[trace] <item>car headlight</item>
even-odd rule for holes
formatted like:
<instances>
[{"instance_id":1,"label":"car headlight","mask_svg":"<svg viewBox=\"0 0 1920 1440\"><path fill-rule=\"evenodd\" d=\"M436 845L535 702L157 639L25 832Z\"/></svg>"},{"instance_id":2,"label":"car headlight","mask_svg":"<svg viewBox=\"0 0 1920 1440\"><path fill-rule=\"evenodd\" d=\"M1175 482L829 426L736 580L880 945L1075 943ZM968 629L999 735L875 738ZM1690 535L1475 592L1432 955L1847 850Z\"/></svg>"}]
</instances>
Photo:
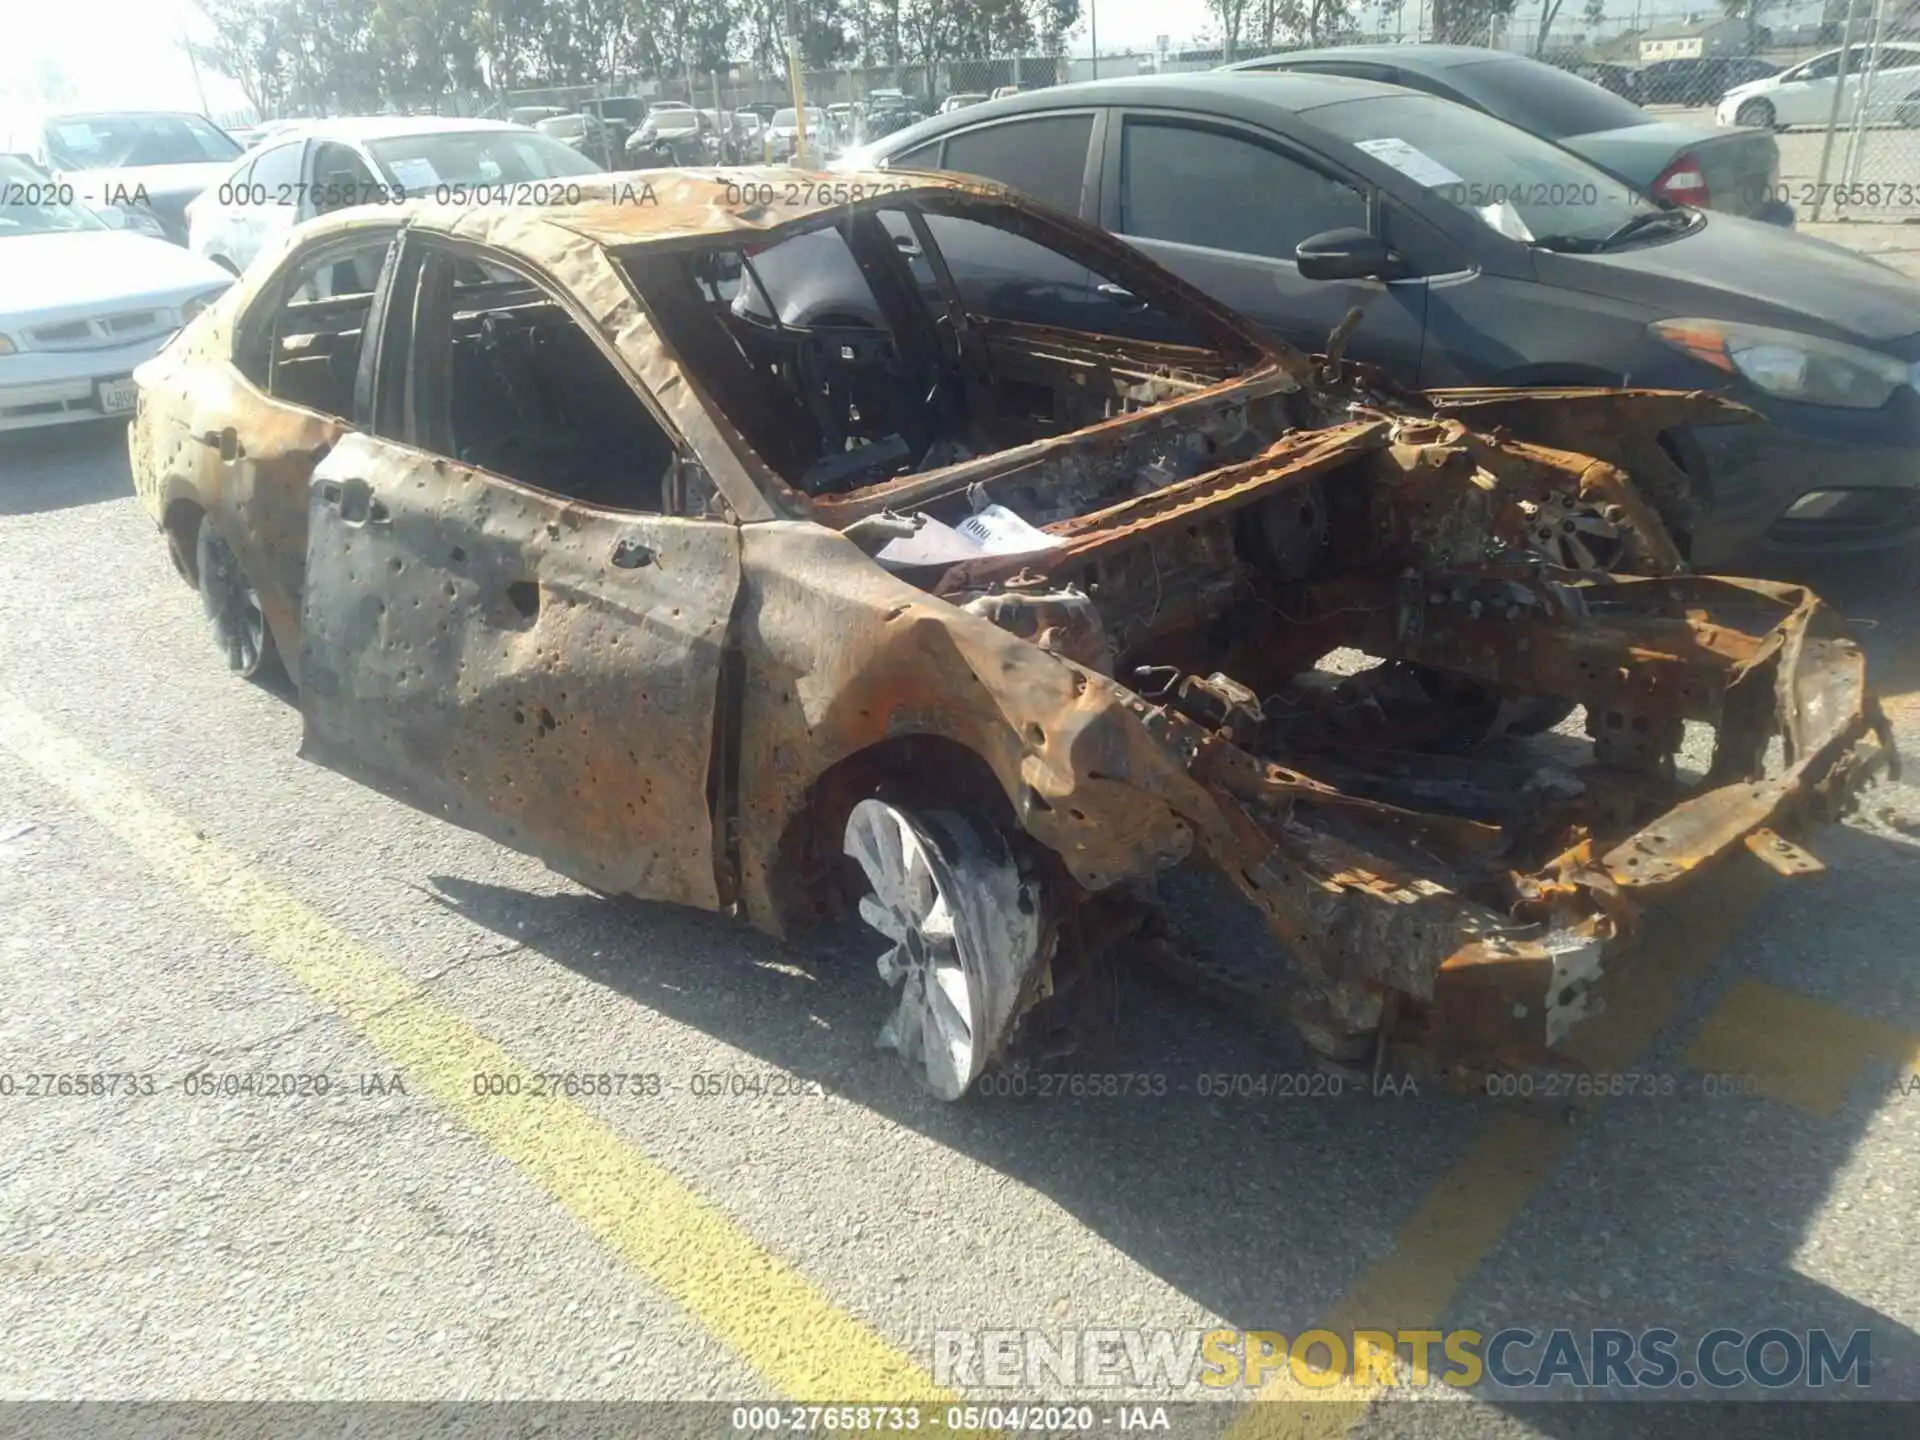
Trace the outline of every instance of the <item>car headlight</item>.
<instances>
[{"instance_id":1,"label":"car headlight","mask_svg":"<svg viewBox=\"0 0 1920 1440\"><path fill-rule=\"evenodd\" d=\"M227 287L223 286L191 298L184 302L180 308L181 326L188 324L224 294Z\"/></svg>"},{"instance_id":2,"label":"car headlight","mask_svg":"<svg viewBox=\"0 0 1920 1440\"><path fill-rule=\"evenodd\" d=\"M0 334L0 357L16 353L17 348L12 340L4 334Z\"/></svg>"},{"instance_id":3,"label":"car headlight","mask_svg":"<svg viewBox=\"0 0 1920 1440\"><path fill-rule=\"evenodd\" d=\"M1769 395L1806 404L1853 409L1877 409L1912 378L1907 363L1861 347L1776 328L1697 318L1678 318L1650 324L1649 331L1669 345L1726 373L1739 375Z\"/></svg>"}]
</instances>

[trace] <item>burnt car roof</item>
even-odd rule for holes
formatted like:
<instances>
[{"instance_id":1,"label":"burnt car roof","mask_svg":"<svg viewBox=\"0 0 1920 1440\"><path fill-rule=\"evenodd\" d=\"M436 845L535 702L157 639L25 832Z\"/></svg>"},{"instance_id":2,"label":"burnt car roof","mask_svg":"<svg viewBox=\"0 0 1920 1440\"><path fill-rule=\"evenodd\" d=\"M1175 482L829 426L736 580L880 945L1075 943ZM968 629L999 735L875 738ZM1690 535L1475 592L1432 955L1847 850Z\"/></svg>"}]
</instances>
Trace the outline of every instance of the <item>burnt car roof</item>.
<instances>
[{"instance_id":1,"label":"burnt car roof","mask_svg":"<svg viewBox=\"0 0 1920 1440\"><path fill-rule=\"evenodd\" d=\"M341 212L342 217L373 224L400 214L407 222L444 233L507 236L524 223L561 228L604 247L621 248L801 227L858 202L889 197L897 199L936 194L970 194L1027 208L1045 208L1002 185L944 174L892 171L832 173L783 166L622 172L561 182L581 195L578 202L503 207L427 199ZM511 216L513 227L496 223Z\"/></svg>"}]
</instances>

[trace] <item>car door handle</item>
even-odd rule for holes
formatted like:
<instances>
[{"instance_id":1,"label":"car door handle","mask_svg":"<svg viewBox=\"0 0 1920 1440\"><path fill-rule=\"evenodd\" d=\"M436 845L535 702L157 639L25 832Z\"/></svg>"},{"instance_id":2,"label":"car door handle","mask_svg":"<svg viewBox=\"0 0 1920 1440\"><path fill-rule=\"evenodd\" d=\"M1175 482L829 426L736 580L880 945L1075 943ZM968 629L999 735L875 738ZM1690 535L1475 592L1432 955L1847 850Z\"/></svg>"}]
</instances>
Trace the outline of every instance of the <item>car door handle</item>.
<instances>
[{"instance_id":1,"label":"car door handle","mask_svg":"<svg viewBox=\"0 0 1920 1440\"><path fill-rule=\"evenodd\" d=\"M204 446L218 451L222 460L226 462L233 462L244 452L239 443L236 430L232 427L227 427L221 430L204 432L197 437Z\"/></svg>"},{"instance_id":2,"label":"car door handle","mask_svg":"<svg viewBox=\"0 0 1920 1440\"><path fill-rule=\"evenodd\" d=\"M349 525L383 524L389 522L390 514L384 503L374 498L371 487L364 480L351 479L343 481L322 481L319 491L321 502L339 513L343 522Z\"/></svg>"}]
</instances>

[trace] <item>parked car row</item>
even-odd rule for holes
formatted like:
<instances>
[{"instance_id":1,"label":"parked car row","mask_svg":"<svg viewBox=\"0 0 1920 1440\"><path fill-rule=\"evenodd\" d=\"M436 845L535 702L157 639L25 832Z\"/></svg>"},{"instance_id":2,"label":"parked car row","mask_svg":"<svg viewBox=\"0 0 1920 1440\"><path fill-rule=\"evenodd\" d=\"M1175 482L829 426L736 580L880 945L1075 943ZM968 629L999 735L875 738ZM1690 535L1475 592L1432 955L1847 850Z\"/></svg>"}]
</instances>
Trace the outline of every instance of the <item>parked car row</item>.
<instances>
[{"instance_id":1,"label":"parked car row","mask_svg":"<svg viewBox=\"0 0 1920 1440\"><path fill-rule=\"evenodd\" d=\"M956 170L1001 182L1116 234L1301 350L1326 350L1350 310L1361 314L1343 352L1422 387L1601 385L1723 391L1767 422L1674 426L1661 440L1702 516L1687 539L1699 564L1749 563L1773 551L1901 543L1920 527L1920 286L1862 255L1745 218L1649 196L1617 174L1487 112L1412 88L1305 69L1143 77L1053 88L933 118L869 147L860 162L894 170ZM1023 249L946 247L963 284L991 288L1020 319L1075 328L1126 324L1130 301L1072 272L1035 272ZM820 313L846 313L824 278L809 302ZM1159 322L1144 313L1130 323L1147 334Z\"/></svg>"},{"instance_id":2,"label":"parked car row","mask_svg":"<svg viewBox=\"0 0 1920 1440\"><path fill-rule=\"evenodd\" d=\"M1769 550L1896 543L1920 530L1920 295L1905 278L1858 255L1739 218L1743 199L1777 176L1777 148L1767 131L1661 122L1581 78L1526 59L1459 47L1397 46L1271 56L1211 75L1159 76L1058 87L966 105L875 139L845 164L965 172L998 181L1120 236L1281 339L1308 352L1332 346L1418 387L1587 385L1722 389L1770 423L1675 426L1661 437L1667 461L1699 517L1680 526L1696 561L1718 565ZM278 231L354 203L590 176L603 167L560 136L507 123L387 117L299 124L228 164L185 213L191 250L237 275ZM1161 320L1078 275L1052 273L1019 246L976 252L963 242L947 248L965 284L1005 288L1025 320L1075 330L1091 321L1162 341ZM626 148L628 166L694 166L797 157L801 115L776 109L752 146L756 112L721 114L670 101L653 103ZM842 274L822 265L794 279L783 324L858 317ZM811 106L804 117L810 159L841 149L843 116ZM904 109L905 96L863 108L863 117Z\"/></svg>"}]
</instances>

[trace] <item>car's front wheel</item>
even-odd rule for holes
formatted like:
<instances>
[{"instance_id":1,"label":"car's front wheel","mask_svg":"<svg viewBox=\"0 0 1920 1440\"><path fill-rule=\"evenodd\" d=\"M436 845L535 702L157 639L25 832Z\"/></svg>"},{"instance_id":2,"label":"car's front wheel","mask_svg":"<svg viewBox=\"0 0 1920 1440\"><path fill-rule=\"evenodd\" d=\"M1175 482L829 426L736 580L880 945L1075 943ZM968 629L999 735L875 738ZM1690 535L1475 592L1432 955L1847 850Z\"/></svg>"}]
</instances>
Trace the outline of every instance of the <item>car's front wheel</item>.
<instances>
[{"instance_id":1,"label":"car's front wheel","mask_svg":"<svg viewBox=\"0 0 1920 1440\"><path fill-rule=\"evenodd\" d=\"M1735 119L1737 125L1755 128L1775 129L1777 120L1775 108L1769 101L1756 99L1743 102L1737 109Z\"/></svg>"},{"instance_id":2,"label":"car's front wheel","mask_svg":"<svg viewBox=\"0 0 1920 1440\"><path fill-rule=\"evenodd\" d=\"M267 679L279 669L279 659L257 592L229 545L203 520L196 541L196 570L203 607L212 627L216 643L232 671L246 679Z\"/></svg>"},{"instance_id":3,"label":"car's front wheel","mask_svg":"<svg viewBox=\"0 0 1920 1440\"><path fill-rule=\"evenodd\" d=\"M895 1050L925 1088L941 1100L959 1100L1000 1049L1046 938L1037 883L1023 872L1005 837L989 821L946 809L908 810L874 797L856 803L845 825L844 850L863 870L870 892L858 901L860 918L890 944L878 961L879 974L898 999L877 1040L881 1047Z\"/></svg>"}]
</instances>

